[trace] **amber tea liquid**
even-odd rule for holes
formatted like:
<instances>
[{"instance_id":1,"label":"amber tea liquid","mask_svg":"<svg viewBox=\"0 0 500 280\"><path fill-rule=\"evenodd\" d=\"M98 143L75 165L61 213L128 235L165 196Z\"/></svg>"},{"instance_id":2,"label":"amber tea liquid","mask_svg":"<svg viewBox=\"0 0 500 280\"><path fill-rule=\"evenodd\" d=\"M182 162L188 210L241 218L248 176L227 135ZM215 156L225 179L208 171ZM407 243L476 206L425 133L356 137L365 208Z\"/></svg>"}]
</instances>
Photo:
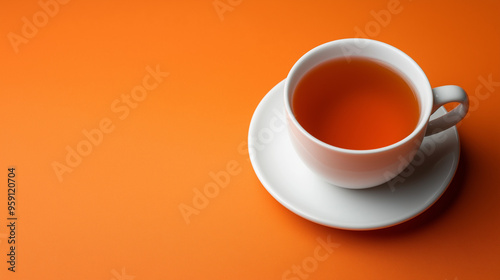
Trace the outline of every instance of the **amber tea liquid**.
<instances>
[{"instance_id":1,"label":"amber tea liquid","mask_svg":"<svg viewBox=\"0 0 500 280\"><path fill-rule=\"evenodd\" d=\"M375 149L393 144L405 138L416 128L419 118L419 106L412 87L399 73L387 66L377 61L365 58L351 57L350 61L344 58L338 58L327 61L313 68L302 77L295 89L292 102L293 112L300 125L313 136L322 141L334 146L347 149L362 150Z\"/></svg>"}]
</instances>

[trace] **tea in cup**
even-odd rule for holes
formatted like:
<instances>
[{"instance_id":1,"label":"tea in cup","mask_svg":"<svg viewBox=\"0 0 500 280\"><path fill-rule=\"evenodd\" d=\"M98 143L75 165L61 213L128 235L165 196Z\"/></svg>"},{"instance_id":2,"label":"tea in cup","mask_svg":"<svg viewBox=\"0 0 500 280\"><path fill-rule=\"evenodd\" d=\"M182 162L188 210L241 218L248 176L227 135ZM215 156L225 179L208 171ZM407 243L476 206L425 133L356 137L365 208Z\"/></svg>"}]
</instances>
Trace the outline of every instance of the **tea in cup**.
<instances>
[{"instance_id":1,"label":"tea in cup","mask_svg":"<svg viewBox=\"0 0 500 280\"><path fill-rule=\"evenodd\" d=\"M314 48L299 59L291 69L285 82L285 109L291 141L300 158L314 173L334 185L347 188L366 188L379 185L391 179L401 171L401 157L408 159L408 165L417 152L424 137L447 129L458 123L468 112L468 99L464 90L457 86L445 86L432 89L422 69L406 54L392 46L375 40L355 38L333 41ZM443 105L452 102L461 103L455 109L429 122L431 114Z\"/></svg>"}]
</instances>

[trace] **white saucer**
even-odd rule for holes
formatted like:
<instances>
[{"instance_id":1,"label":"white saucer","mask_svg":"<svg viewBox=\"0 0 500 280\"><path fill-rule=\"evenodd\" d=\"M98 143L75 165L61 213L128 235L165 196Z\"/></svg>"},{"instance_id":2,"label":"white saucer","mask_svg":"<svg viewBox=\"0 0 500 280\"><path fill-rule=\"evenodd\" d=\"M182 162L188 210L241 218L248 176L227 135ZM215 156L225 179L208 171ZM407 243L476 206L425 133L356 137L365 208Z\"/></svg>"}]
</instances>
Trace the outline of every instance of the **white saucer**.
<instances>
[{"instance_id":1,"label":"white saucer","mask_svg":"<svg viewBox=\"0 0 500 280\"><path fill-rule=\"evenodd\" d=\"M425 138L423 145L426 149L421 149L408 169L402 172L400 177L382 185L368 189L356 190L346 189L329 184L316 177L299 159L290 143L285 125L283 101L284 81L278 84L265 96L256 109L252 118L249 131L249 149L251 162L259 179L270 194L284 206L301 217L320 224L336 228L355 230L368 230L392 226L413 218L427 209L445 192L457 169L460 155L458 134L455 127ZM447 112L441 107L432 117L436 117Z\"/></svg>"}]
</instances>

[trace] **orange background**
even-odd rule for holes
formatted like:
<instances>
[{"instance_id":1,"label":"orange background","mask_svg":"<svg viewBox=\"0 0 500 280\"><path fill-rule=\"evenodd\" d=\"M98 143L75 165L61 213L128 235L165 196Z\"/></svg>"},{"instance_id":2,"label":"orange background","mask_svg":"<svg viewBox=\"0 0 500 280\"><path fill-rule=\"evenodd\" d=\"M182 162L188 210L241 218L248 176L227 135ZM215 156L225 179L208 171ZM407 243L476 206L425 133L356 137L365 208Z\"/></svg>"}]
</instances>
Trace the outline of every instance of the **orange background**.
<instances>
[{"instance_id":1,"label":"orange background","mask_svg":"<svg viewBox=\"0 0 500 280\"><path fill-rule=\"evenodd\" d=\"M422 0L340 1L262 1L254 0L162 1L70 1L3 1L0 10L0 67L1 105L0 175L5 178L0 197L0 279L98 280L231 279L496 279L500 276L500 189L498 185L500 96L500 1L426 1ZM368 37L394 45L414 58L428 75L432 86L456 84L464 88L471 98L470 115L460 124L461 160L456 176L447 192L431 209L411 221L383 230L359 232L334 229L318 225L293 214L273 199L259 182L248 159L246 144L249 123L256 106L269 90L286 76L293 63L309 49L331 40L359 36ZM16 273L8 272L7 169L16 166ZM95 132L103 119L111 127L74 168L58 177L53 166L54 162L66 164L67 148L74 149L87 139L82 131ZM203 207L185 218L178 207L192 206L196 193L213 181L209 174L227 170L233 170L229 183ZM148 66L168 74L126 113L113 106L125 106L122 95L127 96L148 77ZM321 250L323 260L317 261L318 239L338 244L332 252ZM400 11L381 21L380 16L388 5L396 5ZM488 78L495 82L489 88L481 85ZM289 274L295 266L301 268L302 274ZM312 258L316 258L316 267L310 267ZM25 27L36 22L36 29Z\"/></svg>"}]
</instances>

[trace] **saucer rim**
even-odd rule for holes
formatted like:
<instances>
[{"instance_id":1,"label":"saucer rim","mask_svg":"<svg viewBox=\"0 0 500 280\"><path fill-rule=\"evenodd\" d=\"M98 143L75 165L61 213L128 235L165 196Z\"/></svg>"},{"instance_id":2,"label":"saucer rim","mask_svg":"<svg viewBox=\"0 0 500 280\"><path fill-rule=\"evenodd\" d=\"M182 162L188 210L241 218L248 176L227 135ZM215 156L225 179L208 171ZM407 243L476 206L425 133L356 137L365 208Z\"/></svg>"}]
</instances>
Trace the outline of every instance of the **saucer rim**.
<instances>
[{"instance_id":1,"label":"saucer rim","mask_svg":"<svg viewBox=\"0 0 500 280\"><path fill-rule=\"evenodd\" d=\"M319 218L314 215L299 209L291 202L281 197L263 173L263 169L259 164L255 155L250 153L250 161L255 173L262 185L272 197L276 200L283 206L293 213L305 219L328 227L346 230L357 231L363 231L376 230L395 226L411 220L425 212L435 204L444 194L448 189L458 169L461 153L460 144L460 140L456 126L452 126L449 133L453 133L454 141L456 141L456 159L450 164L450 168L445 177L441 180L440 187L442 190L437 192L432 196L427 199L427 203L423 204L417 211L410 212L406 215L393 219L389 219L385 222L361 225L362 224L345 224L341 225L323 218ZM285 78L268 91L266 95L261 99L252 116L248 133L248 146L251 147L254 142L250 136L255 129L258 117L262 115L262 111L264 111L269 99L271 99L275 93L280 87L284 87ZM436 112L441 111L443 114L447 112L445 108L441 107ZM343 187L333 186L334 187L342 188Z\"/></svg>"}]
</instances>

